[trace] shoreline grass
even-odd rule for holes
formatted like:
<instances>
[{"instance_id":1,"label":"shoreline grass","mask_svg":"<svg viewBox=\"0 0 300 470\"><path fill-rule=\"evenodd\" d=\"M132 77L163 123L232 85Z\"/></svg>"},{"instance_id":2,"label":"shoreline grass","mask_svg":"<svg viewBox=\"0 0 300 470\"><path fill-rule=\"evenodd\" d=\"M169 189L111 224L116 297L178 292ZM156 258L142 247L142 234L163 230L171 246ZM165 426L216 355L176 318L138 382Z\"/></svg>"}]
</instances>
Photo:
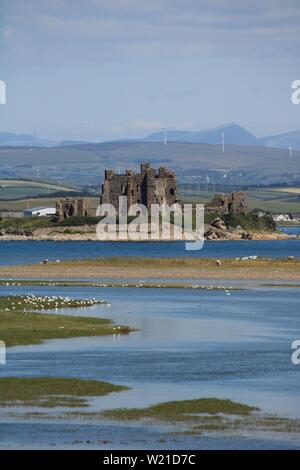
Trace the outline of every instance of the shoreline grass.
<instances>
[{"instance_id":1,"label":"shoreline grass","mask_svg":"<svg viewBox=\"0 0 300 470\"><path fill-rule=\"evenodd\" d=\"M87 397L94 397L103 396L113 392L128 390L128 387L112 384L107 382L92 380L85 380L74 378L54 378L50 377L22 378L0 378L0 407L7 407L17 406L26 407L43 407L47 408L62 407L80 408L89 406Z\"/></svg>"},{"instance_id":2,"label":"shoreline grass","mask_svg":"<svg viewBox=\"0 0 300 470\"><path fill-rule=\"evenodd\" d=\"M137 288L135 287L144 288L173 288L177 289L182 288L187 289L210 290L243 290L248 289L248 287L242 286L216 285L207 285L195 283L189 283L185 282L177 283L152 282L140 281L132 282L118 281L114 282L108 281L99 282L95 281L59 281L61 280L53 281L48 281L35 279L31 280L20 280L16 279L4 280L0 280L0 285L8 287L29 286L67 287L90 287L101 288L105 287L118 288Z\"/></svg>"},{"instance_id":3,"label":"shoreline grass","mask_svg":"<svg viewBox=\"0 0 300 470\"><path fill-rule=\"evenodd\" d=\"M129 327L115 324L110 320L105 318L85 317L56 314L39 313L34 310L42 310L41 303L43 301L43 308L76 308L91 305L88 301L77 301L73 299L69 302L58 302L55 307L56 300L50 302L50 306L47 307L47 301L48 297L33 297L34 300L27 302L24 301L32 296L4 296L0 298L0 330L1 340L4 341L7 347L22 345L39 344L46 340L55 339L63 339L76 337L99 336L114 334L126 334L134 330Z\"/></svg>"}]
</instances>

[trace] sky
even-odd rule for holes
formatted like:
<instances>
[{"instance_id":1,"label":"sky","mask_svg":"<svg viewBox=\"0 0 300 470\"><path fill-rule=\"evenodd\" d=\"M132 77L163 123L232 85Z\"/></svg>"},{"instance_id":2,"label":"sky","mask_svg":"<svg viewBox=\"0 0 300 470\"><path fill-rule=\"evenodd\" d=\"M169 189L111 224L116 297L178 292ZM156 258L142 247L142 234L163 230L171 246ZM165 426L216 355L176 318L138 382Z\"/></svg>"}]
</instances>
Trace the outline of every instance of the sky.
<instances>
[{"instance_id":1,"label":"sky","mask_svg":"<svg viewBox=\"0 0 300 470\"><path fill-rule=\"evenodd\" d=\"M39 136L58 140L67 139L100 141L144 136L165 126L171 129L200 130L235 121L258 136L268 135L300 129L300 107L291 103L291 83L300 78L300 0L40 0L0 0L0 79L5 81L7 90L6 105L0 105L0 131L32 133L35 128Z\"/></svg>"}]
</instances>

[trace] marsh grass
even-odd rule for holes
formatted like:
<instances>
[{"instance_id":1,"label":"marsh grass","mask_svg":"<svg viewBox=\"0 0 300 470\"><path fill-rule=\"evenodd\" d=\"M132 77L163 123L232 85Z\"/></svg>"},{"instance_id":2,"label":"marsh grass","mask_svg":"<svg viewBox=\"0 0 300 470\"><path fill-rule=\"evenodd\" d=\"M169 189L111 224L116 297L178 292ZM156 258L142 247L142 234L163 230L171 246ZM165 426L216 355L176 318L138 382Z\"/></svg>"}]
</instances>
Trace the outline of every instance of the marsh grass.
<instances>
[{"instance_id":1,"label":"marsh grass","mask_svg":"<svg viewBox=\"0 0 300 470\"><path fill-rule=\"evenodd\" d=\"M84 380L72 378L61 378L40 377L36 378L0 378L0 406L4 407L11 406L25 406L53 408L56 407L68 407L75 408L88 406L88 401L86 397L91 397L107 395L112 392L116 392L128 389L127 387L112 384L107 382L103 382L92 380Z\"/></svg>"},{"instance_id":2,"label":"marsh grass","mask_svg":"<svg viewBox=\"0 0 300 470\"><path fill-rule=\"evenodd\" d=\"M146 421L160 422L180 425L180 430L175 430L174 433L185 434L193 434L198 435L204 432L229 433L238 433L246 431L254 432L258 431L263 432L296 433L300 433L300 420L294 420L287 418L282 418L277 416L261 414L259 408L239 403L224 399L210 398L201 398L201 399L167 402L141 409L116 409L108 410L102 413L103 417L110 420L127 421ZM76 416L81 416L79 411ZM72 411L68 415L73 415Z\"/></svg>"},{"instance_id":3,"label":"marsh grass","mask_svg":"<svg viewBox=\"0 0 300 470\"><path fill-rule=\"evenodd\" d=\"M166 424L172 428L166 434L173 435L182 434L198 436L204 433L240 435L247 433L291 433L296 434L300 432L300 420L286 418L274 415L264 414L257 408L227 400L212 398L200 398L202 399L167 402L142 409L114 409L103 411L93 411L83 410L67 411L56 415L38 412L21 413L24 419L57 420L75 420L92 422L105 420L143 422L149 425ZM16 417L21 415L11 412L8 416Z\"/></svg>"},{"instance_id":4,"label":"marsh grass","mask_svg":"<svg viewBox=\"0 0 300 470\"><path fill-rule=\"evenodd\" d=\"M227 400L212 398L203 398L199 399L167 402L155 405L142 409L137 408L133 409L128 408L107 410L103 414L106 418L122 420L128 421L149 418L162 421L194 421L199 419L198 415L201 414L215 415L219 414L230 415L240 415L245 416L249 415L254 411L258 411L258 408L257 408Z\"/></svg>"},{"instance_id":5,"label":"marsh grass","mask_svg":"<svg viewBox=\"0 0 300 470\"><path fill-rule=\"evenodd\" d=\"M25 297L19 296L9 296L5 297L0 297L0 339L5 342L7 347L16 345L39 344L45 340L56 339L62 339L74 337L95 336L99 336L113 334L126 334L133 330L128 327L114 324L111 320L103 318L85 317L54 314L38 313L33 310L40 310L41 306L39 300L35 305L31 303L25 302ZM85 302L78 305L74 299L69 302L62 302L57 308L73 308L85 306ZM46 302L44 298L43 304L46 309ZM51 302L49 308L54 308Z\"/></svg>"}]
</instances>

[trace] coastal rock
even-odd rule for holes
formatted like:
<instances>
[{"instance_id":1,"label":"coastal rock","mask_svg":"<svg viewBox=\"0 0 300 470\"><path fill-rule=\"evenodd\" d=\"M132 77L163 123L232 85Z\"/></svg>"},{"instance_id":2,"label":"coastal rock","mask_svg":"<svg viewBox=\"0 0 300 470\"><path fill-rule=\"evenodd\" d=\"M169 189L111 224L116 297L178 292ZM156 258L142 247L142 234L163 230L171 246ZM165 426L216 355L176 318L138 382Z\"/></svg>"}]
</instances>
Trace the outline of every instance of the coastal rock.
<instances>
[{"instance_id":1,"label":"coastal rock","mask_svg":"<svg viewBox=\"0 0 300 470\"><path fill-rule=\"evenodd\" d=\"M218 217L212 221L210 225L213 227L215 227L221 230L227 230L227 227L225 223L221 218Z\"/></svg>"},{"instance_id":2,"label":"coastal rock","mask_svg":"<svg viewBox=\"0 0 300 470\"><path fill-rule=\"evenodd\" d=\"M241 234L241 239L246 240L252 240L253 238L252 234L246 231L243 231Z\"/></svg>"},{"instance_id":3,"label":"coastal rock","mask_svg":"<svg viewBox=\"0 0 300 470\"><path fill-rule=\"evenodd\" d=\"M28 237L32 237L34 234L34 230L29 228L22 228L14 227L16 228L10 227L8 227L4 232L2 236L6 235L21 236Z\"/></svg>"},{"instance_id":4,"label":"coastal rock","mask_svg":"<svg viewBox=\"0 0 300 470\"><path fill-rule=\"evenodd\" d=\"M228 230L224 230L209 226L205 231L204 235L207 240L213 240L232 239L233 237L232 232L231 232Z\"/></svg>"},{"instance_id":5,"label":"coastal rock","mask_svg":"<svg viewBox=\"0 0 300 470\"><path fill-rule=\"evenodd\" d=\"M205 238L208 240L213 240L218 239L218 237L214 230L211 228L210 228L206 230L205 234Z\"/></svg>"}]
</instances>

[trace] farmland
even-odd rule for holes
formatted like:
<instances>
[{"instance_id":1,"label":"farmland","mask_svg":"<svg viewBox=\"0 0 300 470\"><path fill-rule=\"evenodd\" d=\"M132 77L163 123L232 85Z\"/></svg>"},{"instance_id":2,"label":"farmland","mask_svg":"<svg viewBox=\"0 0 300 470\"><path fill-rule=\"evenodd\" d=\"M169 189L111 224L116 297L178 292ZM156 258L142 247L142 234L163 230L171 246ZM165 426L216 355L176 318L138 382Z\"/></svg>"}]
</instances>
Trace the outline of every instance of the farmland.
<instances>
[{"instance_id":1,"label":"farmland","mask_svg":"<svg viewBox=\"0 0 300 470\"><path fill-rule=\"evenodd\" d=\"M33 197L44 194L49 196L51 193L62 192L73 192L77 191L77 188L73 186L50 181L42 181L30 179L0 179L0 200L20 199L23 198Z\"/></svg>"}]
</instances>

